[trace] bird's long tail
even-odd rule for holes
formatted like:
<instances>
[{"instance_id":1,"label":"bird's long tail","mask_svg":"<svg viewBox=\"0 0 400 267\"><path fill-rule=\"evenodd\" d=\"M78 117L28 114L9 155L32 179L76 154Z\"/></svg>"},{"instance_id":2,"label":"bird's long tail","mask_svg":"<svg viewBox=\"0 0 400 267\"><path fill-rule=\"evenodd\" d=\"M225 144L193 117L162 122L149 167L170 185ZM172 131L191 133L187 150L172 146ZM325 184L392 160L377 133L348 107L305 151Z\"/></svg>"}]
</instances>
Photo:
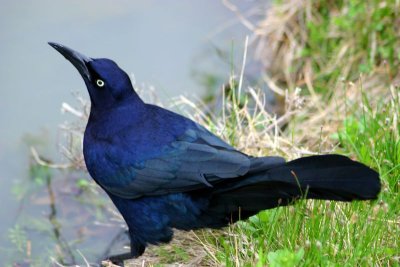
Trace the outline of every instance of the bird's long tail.
<instances>
[{"instance_id":1,"label":"bird's long tail","mask_svg":"<svg viewBox=\"0 0 400 267\"><path fill-rule=\"evenodd\" d=\"M246 179L242 179L223 185L215 191L211 203L210 208L216 212L228 211L233 212L240 208L242 214L242 218L250 216L262 210L290 204L298 198L319 199L346 201L376 199L380 189L380 183L379 176L377 172L362 164L340 155L321 155L301 158L273 167L262 172L250 173Z\"/></svg>"}]
</instances>

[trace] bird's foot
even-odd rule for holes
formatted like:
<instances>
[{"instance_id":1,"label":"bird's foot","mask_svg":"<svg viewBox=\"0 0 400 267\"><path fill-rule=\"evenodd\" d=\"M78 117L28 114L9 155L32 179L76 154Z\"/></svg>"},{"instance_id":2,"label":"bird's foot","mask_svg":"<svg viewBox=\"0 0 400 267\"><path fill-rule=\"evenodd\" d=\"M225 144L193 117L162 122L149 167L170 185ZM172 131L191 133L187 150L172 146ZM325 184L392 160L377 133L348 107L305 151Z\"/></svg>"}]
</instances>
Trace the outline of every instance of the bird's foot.
<instances>
[{"instance_id":1,"label":"bird's foot","mask_svg":"<svg viewBox=\"0 0 400 267\"><path fill-rule=\"evenodd\" d=\"M131 253L124 253L122 254L114 255L109 257L108 260L105 260L101 262L102 266L105 267L117 267L119 266L124 267L124 261L128 259L132 258Z\"/></svg>"}]
</instances>

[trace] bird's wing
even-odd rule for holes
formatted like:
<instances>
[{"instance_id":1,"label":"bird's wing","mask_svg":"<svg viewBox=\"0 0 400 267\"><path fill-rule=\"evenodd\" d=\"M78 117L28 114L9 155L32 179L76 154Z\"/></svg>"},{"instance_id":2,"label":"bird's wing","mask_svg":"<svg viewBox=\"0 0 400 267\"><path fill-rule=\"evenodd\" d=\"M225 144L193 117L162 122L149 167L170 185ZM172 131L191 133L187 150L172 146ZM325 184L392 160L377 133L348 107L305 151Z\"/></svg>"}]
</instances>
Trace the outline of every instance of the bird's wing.
<instances>
[{"instance_id":1,"label":"bird's wing","mask_svg":"<svg viewBox=\"0 0 400 267\"><path fill-rule=\"evenodd\" d=\"M174 192L181 192L206 187L212 187L212 184L222 179L239 177L247 173L250 167L250 158L246 155L236 150L208 131L200 126L186 130L186 132L168 145L160 149L160 153L145 160L140 162L132 162L119 168L113 177L108 177L108 181L113 181L111 184L99 183L111 193L124 198L135 198L143 196L159 195ZM111 160L119 161L119 157L118 153L114 155L111 153L106 156Z\"/></svg>"}]
</instances>

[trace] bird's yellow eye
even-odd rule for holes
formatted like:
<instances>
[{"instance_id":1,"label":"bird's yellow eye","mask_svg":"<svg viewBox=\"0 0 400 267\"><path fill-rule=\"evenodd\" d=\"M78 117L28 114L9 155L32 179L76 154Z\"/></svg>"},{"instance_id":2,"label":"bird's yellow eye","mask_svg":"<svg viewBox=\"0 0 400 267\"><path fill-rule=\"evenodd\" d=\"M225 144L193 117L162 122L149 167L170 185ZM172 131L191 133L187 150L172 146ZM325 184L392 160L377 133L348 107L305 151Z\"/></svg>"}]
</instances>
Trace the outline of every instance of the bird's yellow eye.
<instances>
[{"instance_id":1,"label":"bird's yellow eye","mask_svg":"<svg viewBox=\"0 0 400 267\"><path fill-rule=\"evenodd\" d=\"M104 82L103 80L99 79L98 80L97 78L96 83L98 87L103 87L105 83Z\"/></svg>"}]
</instances>

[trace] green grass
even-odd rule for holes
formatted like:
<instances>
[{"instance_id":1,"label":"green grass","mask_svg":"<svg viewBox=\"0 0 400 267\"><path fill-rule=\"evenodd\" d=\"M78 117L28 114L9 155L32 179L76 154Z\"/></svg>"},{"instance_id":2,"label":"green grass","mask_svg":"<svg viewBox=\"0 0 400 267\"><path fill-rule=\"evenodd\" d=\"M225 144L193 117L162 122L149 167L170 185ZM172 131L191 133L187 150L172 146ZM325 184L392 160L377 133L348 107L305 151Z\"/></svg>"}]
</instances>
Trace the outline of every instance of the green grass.
<instances>
[{"instance_id":1,"label":"green grass","mask_svg":"<svg viewBox=\"0 0 400 267\"><path fill-rule=\"evenodd\" d=\"M339 131L338 136L341 144L346 151L357 156L357 158L379 170L385 183L385 189L394 193L398 193L399 188L400 168L400 129L399 125L400 105L399 88L392 87L391 92L390 99L381 99L374 107L364 92L362 104L364 108L361 110L354 110L351 115L346 118L343 128Z\"/></svg>"},{"instance_id":2,"label":"green grass","mask_svg":"<svg viewBox=\"0 0 400 267\"><path fill-rule=\"evenodd\" d=\"M304 109L294 108L285 128L278 129L276 134L264 130L262 125L271 125L277 121L260 111L251 112L256 105L248 95L238 105L237 96L227 100L224 122L209 124L210 129L215 129L218 124L224 125L225 139L249 153L257 155L279 154L291 158L299 156L298 150L320 151L322 146L334 148L334 152L347 155L375 169L381 174L382 190L377 200L347 203L311 200L297 202L292 206L263 211L247 220L231 226L223 233L202 236L204 246L214 265L243 266L400 266L400 92L399 88L394 86L394 77L399 75L400 50L399 31L394 25L399 11L399 1L321 1L304 1L305 5L292 6L283 1L276 2L274 8L277 15L288 19L280 25L292 34L281 38L278 23L266 24L279 30L269 30L271 47L279 47L274 66L267 69L277 82L289 87L289 95L294 94L291 85L303 86L303 95L292 98L293 103L301 102L301 96L306 100ZM248 136L255 137L251 143L245 142ZM277 146L269 145L274 139L278 139ZM345 84L345 91L340 95L341 84ZM308 76L311 83L305 83L303 78ZM359 73L365 73L365 78L359 78ZM289 14L296 14L291 21ZM288 61L291 69L285 68ZM316 120L320 115L325 119Z\"/></svg>"},{"instance_id":3,"label":"green grass","mask_svg":"<svg viewBox=\"0 0 400 267\"><path fill-rule=\"evenodd\" d=\"M352 81L356 80L360 73L368 75L384 70L388 73L388 80L394 79L400 66L400 44L398 19L400 11L400 2L396 0L381 1L377 0L306 0L302 1L276 1L266 13L265 19L258 22L257 37L260 41L257 50L258 59L264 63L267 71L267 75L281 87L292 89L297 86L307 86L312 94L316 93L329 94L341 79Z\"/></svg>"},{"instance_id":4,"label":"green grass","mask_svg":"<svg viewBox=\"0 0 400 267\"><path fill-rule=\"evenodd\" d=\"M348 155L372 167L380 172L383 188L378 200L373 201L346 203L323 201L300 201L291 206L264 211L246 221L231 226L224 234L203 237L215 265L238 266L339 266L398 266L400 254L400 196L399 192L400 182L400 133L398 119L400 115L399 91L393 86L391 98L375 100L373 105L365 93L359 105L353 106L338 132L332 135L332 139L340 142L336 152ZM237 129L237 123L227 118L225 128ZM232 115L242 112L238 107Z\"/></svg>"}]
</instances>

